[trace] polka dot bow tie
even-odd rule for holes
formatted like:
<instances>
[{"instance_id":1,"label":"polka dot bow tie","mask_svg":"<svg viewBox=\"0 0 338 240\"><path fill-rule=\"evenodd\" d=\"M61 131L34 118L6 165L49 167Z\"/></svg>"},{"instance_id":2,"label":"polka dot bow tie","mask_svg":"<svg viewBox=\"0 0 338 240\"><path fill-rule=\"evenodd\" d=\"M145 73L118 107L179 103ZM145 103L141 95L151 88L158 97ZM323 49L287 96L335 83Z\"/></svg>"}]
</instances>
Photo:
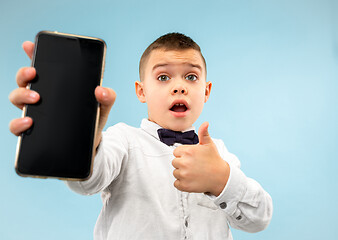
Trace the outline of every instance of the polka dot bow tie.
<instances>
[{"instance_id":1,"label":"polka dot bow tie","mask_svg":"<svg viewBox=\"0 0 338 240\"><path fill-rule=\"evenodd\" d=\"M182 133L182 132L165 129L158 129L157 131L160 139L162 142L169 146L173 145L175 143L188 144L188 145L200 143L197 135L194 130L192 130L185 132Z\"/></svg>"}]
</instances>

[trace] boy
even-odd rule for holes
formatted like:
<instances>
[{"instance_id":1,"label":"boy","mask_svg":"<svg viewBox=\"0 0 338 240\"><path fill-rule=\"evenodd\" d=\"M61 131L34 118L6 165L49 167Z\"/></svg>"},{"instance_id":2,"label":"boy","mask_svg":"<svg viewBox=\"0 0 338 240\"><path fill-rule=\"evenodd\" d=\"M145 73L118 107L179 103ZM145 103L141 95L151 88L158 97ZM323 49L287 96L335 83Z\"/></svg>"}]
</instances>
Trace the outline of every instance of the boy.
<instances>
[{"instance_id":1,"label":"boy","mask_svg":"<svg viewBox=\"0 0 338 240\"><path fill-rule=\"evenodd\" d=\"M170 33L159 38L146 49L140 60L140 80L135 83L137 97L143 103L147 103L148 111L148 119L143 119L140 128L134 128L122 123L117 124L101 134L116 95L113 90L99 87L94 92L101 105L101 114L97 139L93 173L89 180L82 182L67 182L68 186L76 192L86 195L102 192L103 207L95 227L94 239L204 239L232 239L228 224L235 228L250 232L255 232L265 229L270 221L272 213L272 199L256 181L245 176L240 169L240 162L233 154L229 153L221 140L212 139L208 133L208 123L203 123L198 130L198 138L194 131L193 125L202 111L204 103L209 99L212 83L206 81L206 64L199 47L191 38L179 33ZM10 94L10 101L21 109L24 104L38 102L39 94L24 88L35 75L35 70L31 68L23 68L18 71L17 80L19 87ZM30 118L14 119L10 124L11 131L17 135L31 126L32 122ZM26 42L23 46L26 52L31 56L34 45Z\"/></svg>"}]
</instances>

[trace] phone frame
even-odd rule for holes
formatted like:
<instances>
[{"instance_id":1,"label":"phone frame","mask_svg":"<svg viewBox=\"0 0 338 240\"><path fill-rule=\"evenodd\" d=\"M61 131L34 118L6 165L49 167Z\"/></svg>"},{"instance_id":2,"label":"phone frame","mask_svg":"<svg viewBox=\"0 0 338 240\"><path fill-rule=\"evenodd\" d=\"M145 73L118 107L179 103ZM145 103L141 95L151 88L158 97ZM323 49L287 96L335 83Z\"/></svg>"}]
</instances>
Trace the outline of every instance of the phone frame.
<instances>
[{"instance_id":1,"label":"phone frame","mask_svg":"<svg viewBox=\"0 0 338 240\"><path fill-rule=\"evenodd\" d=\"M18 162L19 156L22 140L22 134L18 135L18 140L16 148L15 166L15 170L18 175L22 177L29 177L43 179L56 179L70 181L83 181L87 180L91 177L93 170L93 164L95 156L96 151L95 146L97 132L100 114L100 105L98 102L97 107L97 111L94 129L94 134L92 150L91 164L90 171L88 176L84 178L73 178L61 177L47 176L33 175L21 173L18 169ZM105 65L106 51L107 47L106 43L103 39L92 37L81 35L62 33L55 31L39 31L35 37L34 50L31 63L31 67L34 67L36 53L37 49L38 39L40 34L46 34L59 36L64 37L73 37L87 39L94 40L102 42L104 47L102 60L101 77L98 86L101 86L103 81ZM27 108L27 104L25 104L22 110L22 118L26 117ZM26 89L31 89L31 83L26 85Z\"/></svg>"}]
</instances>

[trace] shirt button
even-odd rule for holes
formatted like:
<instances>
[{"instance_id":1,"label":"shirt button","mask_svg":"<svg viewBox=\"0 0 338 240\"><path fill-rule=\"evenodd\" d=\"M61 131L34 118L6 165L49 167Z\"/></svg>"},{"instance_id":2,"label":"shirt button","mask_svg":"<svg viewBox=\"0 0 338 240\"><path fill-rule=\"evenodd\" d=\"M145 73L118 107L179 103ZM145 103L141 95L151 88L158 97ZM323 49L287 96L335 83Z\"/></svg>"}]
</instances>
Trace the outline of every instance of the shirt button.
<instances>
[{"instance_id":1,"label":"shirt button","mask_svg":"<svg viewBox=\"0 0 338 240\"><path fill-rule=\"evenodd\" d=\"M227 206L228 205L224 202L220 203L219 205L221 209L225 209Z\"/></svg>"},{"instance_id":2,"label":"shirt button","mask_svg":"<svg viewBox=\"0 0 338 240\"><path fill-rule=\"evenodd\" d=\"M236 220L241 220L242 218L242 216L240 214L237 218L236 216Z\"/></svg>"},{"instance_id":3,"label":"shirt button","mask_svg":"<svg viewBox=\"0 0 338 240\"><path fill-rule=\"evenodd\" d=\"M186 219L185 224L185 226L188 227L188 221Z\"/></svg>"}]
</instances>

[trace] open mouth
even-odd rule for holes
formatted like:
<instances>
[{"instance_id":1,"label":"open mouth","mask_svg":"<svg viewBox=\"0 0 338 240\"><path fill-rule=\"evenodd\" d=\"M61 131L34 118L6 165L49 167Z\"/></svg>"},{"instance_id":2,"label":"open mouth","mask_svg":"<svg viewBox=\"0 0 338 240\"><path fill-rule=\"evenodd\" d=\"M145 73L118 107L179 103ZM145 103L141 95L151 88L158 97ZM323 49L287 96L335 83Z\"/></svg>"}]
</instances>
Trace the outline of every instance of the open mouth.
<instances>
[{"instance_id":1,"label":"open mouth","mask_svg":"<svg viewBox=\"0 0 338 240\"><path fill-rule=\"evenodd\" d=\"M171 111L176 112L184 112L188 110L187 106L183 103L177 103L173 105L170 109Z\"/></svg>"}]
</instances>

